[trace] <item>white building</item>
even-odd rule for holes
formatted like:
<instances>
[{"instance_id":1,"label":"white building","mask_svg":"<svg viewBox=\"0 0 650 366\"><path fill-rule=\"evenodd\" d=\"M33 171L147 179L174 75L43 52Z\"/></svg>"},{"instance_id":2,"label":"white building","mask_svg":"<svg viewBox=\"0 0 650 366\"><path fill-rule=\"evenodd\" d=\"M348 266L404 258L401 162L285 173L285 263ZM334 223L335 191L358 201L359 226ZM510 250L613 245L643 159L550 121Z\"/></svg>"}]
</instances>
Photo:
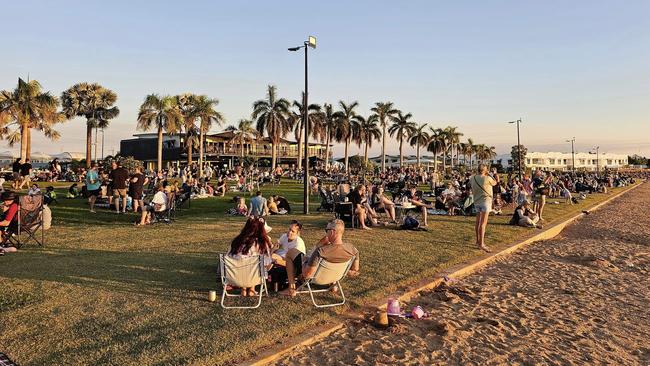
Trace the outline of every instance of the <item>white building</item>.
<instances>
[{"instance_id":1,"label":"white building","mask_svg":"<svg viewBox=\"0 0 650 366\"><path fill-rule=\"evenodd\" d=\"M597 155L594 153L585 153L575 152L575 169L580 170L594 170L608 168L613 169L617 169L628 165L628 156L623 154L600 153ZM527 152L525 159L525 164L527 168L539 168L547 170L572 170L572 153L550 152ZM505 168L509 168L512 163L512 158L510 154L503 154L496 157L492 162L495 164L500 164Z\"/></svg>"}]
</instances>

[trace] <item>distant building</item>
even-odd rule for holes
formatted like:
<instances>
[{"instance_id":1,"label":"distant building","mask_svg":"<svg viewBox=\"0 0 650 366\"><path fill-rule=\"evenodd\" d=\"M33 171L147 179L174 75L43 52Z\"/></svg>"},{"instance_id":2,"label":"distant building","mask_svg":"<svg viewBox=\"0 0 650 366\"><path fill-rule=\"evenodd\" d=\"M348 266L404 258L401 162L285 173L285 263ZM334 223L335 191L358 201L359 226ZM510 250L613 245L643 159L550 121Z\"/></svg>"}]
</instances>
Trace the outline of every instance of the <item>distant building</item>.
<instances>
[{"instance_id":1,"label":"distant building","mask_svg":"<svg viewBox=\"0 0 650 366\"><path fill-rule=\"evenodd\" d=\"M390 155L386 154L386 167L399 167L399 163L400 159L399 155ZM434 167L434 159L433 155L420 155L420 164L425 167ZM417 164L417 155L403 155L403 162L404 166L415 165ZM382 158L380 154L379 156L369 158L369 161L380 167ZM438 165L442 164L442 156L438 154Z\"/></svg>"},{"instance_id":2,"label":"distant building","mask_svg":"<svg viewBox=\"0 0 650 366\"><path fill-rule=\"evenodd\" d=\"M204 150L205 161L217 165L233 166L239 163L242 152L242 145L233 140L234 134L228 130L220 133L205 135ZM147 169L154 169L157 161L157 134L153 133L135 134L133 139L121 140L120 145L120 155L125 156L132 156L136 159L144 162ZM187 160L187 150L184 146L184 135L171 135L165 134L163 140L163 166L177 166ZM243 144L243 153L244 157L271 159L271 143L268 137L247 141ZM297 142L282 139L277 149L278 164L285 165L294 165L298 156L298 146ZM309 143L309 157L314 161L325 161L326 145L318 143ZM199 148L195 145L192 156L194 161L198 161L199 155Z\"/></svg>"},{"instance_id":3,"label":"distant building","mask_svg":"<svg viewBox=\"0 0 650 366\"><path fill-rule=\"evenodd\" d=\"M575 170L589 170L591 171L604 168L617 169L628 165L628 156L623 154L617 154L603 153L597 154L583 153L575 152ZM546 170L559 170L564 171L572 169L572 153L550 152L527 152L524 162L527 168L540 168ZM512 158L510 154L499 155L491 161L494 164L500 164L507 169L512 165Z\"/></svg>"}]
</instances>

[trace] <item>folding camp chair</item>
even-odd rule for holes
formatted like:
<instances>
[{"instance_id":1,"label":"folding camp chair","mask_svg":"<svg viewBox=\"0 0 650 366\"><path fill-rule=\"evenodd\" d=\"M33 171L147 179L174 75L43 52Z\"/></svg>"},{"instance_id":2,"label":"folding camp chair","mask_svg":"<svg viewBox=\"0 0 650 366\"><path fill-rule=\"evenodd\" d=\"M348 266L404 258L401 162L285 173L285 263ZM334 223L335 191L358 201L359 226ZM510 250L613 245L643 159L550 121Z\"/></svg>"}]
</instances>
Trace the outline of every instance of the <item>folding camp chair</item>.
<instances>
[{"instance_id":1,"label":"folding camp chair","mask_svg":"<svg viewBox=\"0 0 650 366\"><path fill-rule=\"evenodd\" d=\"M43 195L28 195L26 196L20 196L18 202L19 207L18 218L18 222L16 236L9 236L9 240L18 248L32 240L40 246L44 245L43 209ZM39 237L38 233L39 228L41 232Z\"/></svg>"},{"instance_id":2,"label":"folding camp chair","mask_svg":"<svg viewBox=\"0 0 650 366\"><path fill-rule=\"evenodd\" d=\"M317 268L314 274L311 278L306 279L304 283L296 290L296 293L309 293L313 304L319 308L329 307L343 305L346 300L340 281L346 276L355 259L354 256L346 262L338 263L331 263L321 258L317 264ZM338 288L342 298L340 302L324 304L317 304L314 297L314 293L320 293L329 291L332 285L336 285ZM327 288L319 289L313 289L311 285L323 286L327 286Z\"/></svg>"},{"instance_id":3,"label":"folding camp chair","mask_svg":"<svg viewBox=\"0 0 650 366\"><path fill-rule=\"evenodd\" d=\"M262 255L240 258L236 259L224 254L220 254L220 269L221 281L223 286L221 304L224 309L251 309L258 308L261 304L263 294L268 292L266 284L267 272L264 266L264 259ZM226 297L241 297L241 295L228 293L227 287L250 288L260 285L257 304L252 306L226 306L225 301Z\"/></svg>"}]
</instances>

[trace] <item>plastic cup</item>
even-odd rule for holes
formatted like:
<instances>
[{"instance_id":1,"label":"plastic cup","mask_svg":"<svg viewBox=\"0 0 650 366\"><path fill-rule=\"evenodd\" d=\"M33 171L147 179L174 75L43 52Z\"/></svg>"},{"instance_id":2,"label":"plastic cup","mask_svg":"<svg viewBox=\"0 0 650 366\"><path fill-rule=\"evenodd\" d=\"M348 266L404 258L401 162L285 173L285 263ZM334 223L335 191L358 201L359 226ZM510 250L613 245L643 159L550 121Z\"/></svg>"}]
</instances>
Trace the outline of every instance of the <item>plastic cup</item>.
<instances>
[{"instance_id":1,"label":"plastic cup","mask_svg":"<svg viewBox=\"0 0 650 366\"><path fill-rule=\"evenodd\" d=\"M387 307L387 313L388 315L397 316L401 315L401 310L399 300L392 298L388 300Z\"/></svg>"},{"instance_id":2,"label":"plastic cup","mask_svg":"<svg viewBox=\"0 0 650 366\"><path fill-rule=\"evenodd\" d=\"M412 315L414 319L419 319L423 317L425 313L421 306L415 306L412 310Z\"/></svg>"},{"instance_id":3,"label":"plastic cup","mask_svg":"<svg viewBox=\"0 0 650 366\"><path fill-rule=\"evenodd\" d=\"M210 290L208 296L208 300L211 302L215 302L217 296L216 291L212 290Z\"/></svg>"}]
</instances>

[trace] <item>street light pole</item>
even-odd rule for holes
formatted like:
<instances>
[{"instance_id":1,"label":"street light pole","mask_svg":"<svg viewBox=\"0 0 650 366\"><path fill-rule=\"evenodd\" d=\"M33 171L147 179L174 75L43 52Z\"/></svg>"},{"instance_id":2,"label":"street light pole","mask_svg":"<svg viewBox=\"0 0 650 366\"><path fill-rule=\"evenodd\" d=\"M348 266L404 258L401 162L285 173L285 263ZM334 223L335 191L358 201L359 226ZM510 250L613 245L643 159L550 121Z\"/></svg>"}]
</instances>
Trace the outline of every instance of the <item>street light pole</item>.
<instances>
[{"instance_id":1,"label":"street light pole","mask_svg":"<svg viewBox=\"0 0 650 366\"><path fill-rule=\"evenodd\" d=\"M518 165L518 177L521 182L522 176L521 162L522 158L521 153L520 132L520 123L522 122L521 118L517 120L509 122L507 123L516 123L517 129L517 145Z\"/></svg>"},{"instance_id":2,"label":"street light pole","mask_svg":"<svg viewBox=\"0 0 650 366\"><path fill-rule=\"evenodd\" d=\"M575 153L574 149L575 137L574 137L570 140L566 140L566 142L571 142L572 154L572 170L574 174L575 172Z\"/></svg>"},{"instance_id":3,"label":"street light pole","mask_svg":"<svg viewBox=\"0 0 650 366\"><path fill-rule=\"evenodd\" d=\"M102 131L102 135L101 150L101 160L104 160L104 128L102 128L101 133Z\"/></svg>"},{"instance_id":4,"label":"street light pole","mask_svg":"<svg viewBox=\"0 0 650 366\"><path fill-rule=\"evenodd\" d=\"M303 46L288 48L289 51L297 51L301 48L305 49L304 69L305 67L304 82L305 82L303 104L303 124L305 127L304 142L305 140L304 155L304 160L303 164L304 170L303 195L303 211L305 215L309 213L309 158L308 154L309 140L308 106L308 47L316 49L316 38L312 36L309 36L307 41L304 41Z\"/></svg>"}]
</instances>

